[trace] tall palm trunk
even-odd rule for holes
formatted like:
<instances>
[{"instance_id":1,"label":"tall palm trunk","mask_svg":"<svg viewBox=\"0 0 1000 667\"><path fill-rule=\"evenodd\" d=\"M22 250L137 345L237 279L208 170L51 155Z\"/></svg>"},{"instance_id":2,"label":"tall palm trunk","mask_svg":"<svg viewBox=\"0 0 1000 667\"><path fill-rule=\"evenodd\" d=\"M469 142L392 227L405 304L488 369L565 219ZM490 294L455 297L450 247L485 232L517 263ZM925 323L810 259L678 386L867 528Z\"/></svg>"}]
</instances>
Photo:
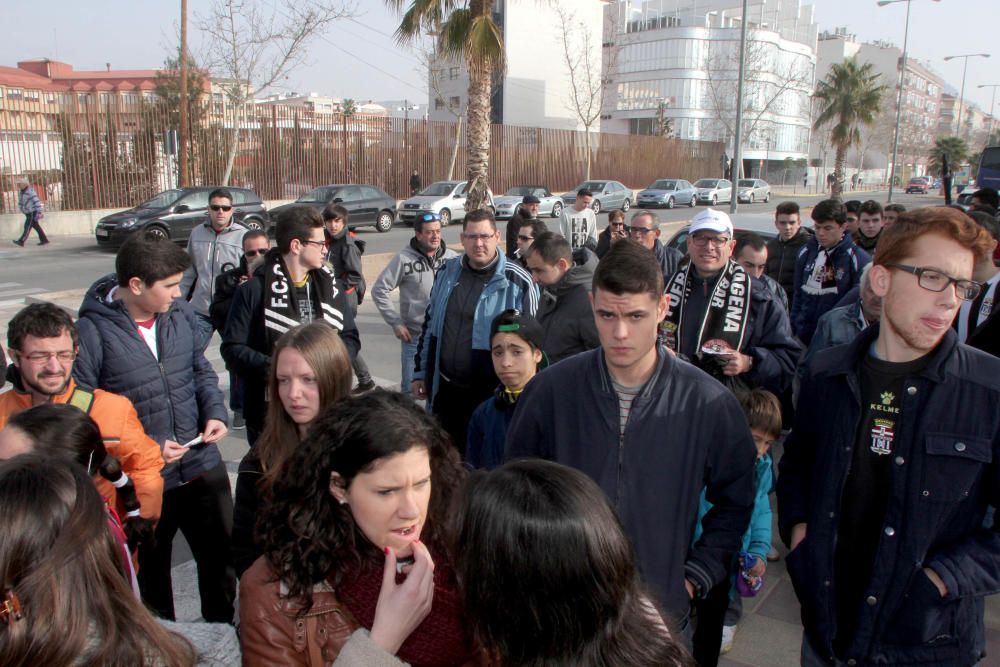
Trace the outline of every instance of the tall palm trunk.
<instances>
[{"instance_id":1,"label":"tall palm trunk","mask_svg":"<svg viewBox=\"0 0 1000 667\"><path fill-rule=\"evenodd\" d=\"M843 190L848 146L840 143L836 148L834 173L835 177L831 193L831 198L841 200Z\"/></svg>"},{"instance_id":2,"label":"tall palm trunk","mask_svg":"<svg viewBox=\"0 0 1000 667\"><path fill-rule=\"evenodd\" d=\"M465 210L472 211L484 207L487 198L490 139L490 101L492 90L492 71L480 63L474 63L470 59L467 63L469 74L467 142L468 176L469 186ZM492 3L486 0L474 0L469 7L473 16L484 16L489 13Z\"/></svg>"},{"instance_id":3,"label":"tall palm trunk","mask_svg":"<svg viewBox=\"0 0 1000 667\"><path fill-rule=\"evenodd\" d=\"M467 138L469 188L466 209L472 211L480 208L486 199L490 141L490 99L492 83L490 74L486 71L478 74L470 72Z\"/></svg>"}]
</instances>

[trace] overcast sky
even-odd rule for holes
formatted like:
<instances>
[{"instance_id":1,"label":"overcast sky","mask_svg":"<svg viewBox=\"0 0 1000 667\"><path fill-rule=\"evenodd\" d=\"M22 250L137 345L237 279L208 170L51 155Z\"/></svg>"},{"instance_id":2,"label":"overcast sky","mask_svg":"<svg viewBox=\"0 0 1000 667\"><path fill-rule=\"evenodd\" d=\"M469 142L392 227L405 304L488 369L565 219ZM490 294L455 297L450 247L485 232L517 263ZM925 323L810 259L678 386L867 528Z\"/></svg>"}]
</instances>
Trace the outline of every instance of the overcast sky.
<instances>
[{"instance_id":1,"label":"overcast sky","mask_svg":"<svg viewBox=\"0 0 1000 667\"><path fill-rule=\"evenodd\" d=\"M116 69L140 69L160 67L176 40L180 2L173 0L37 0L5 3L3 18L8 27L0 44L0 64L14 66L18 60L45 57L68 62L78 69L103 69L108 62ZM356 0L357 18L336 22L311 48L306 65L291 73L284 85L286 91L312 92L360 100L409 99L427 102L427 87L414 54L395 45L392 35L399 21L382 0ZM969 58L965 96L989 112L992 89L977 89L976 85L1000 83L1000 50L995 49L999 0L912 0L908 53L931 66L958 90L962 76L962 60L944 61L944 56L979 52L992 53L992 59ZM902 45L906 2L877 8L876 0L815 0L817 23L821 31L844 25L863 41L883 39ZM189 36L196 53L202 41L198 17L207 11L209 0L189 0Z\"/></svg>"}]
</instances>

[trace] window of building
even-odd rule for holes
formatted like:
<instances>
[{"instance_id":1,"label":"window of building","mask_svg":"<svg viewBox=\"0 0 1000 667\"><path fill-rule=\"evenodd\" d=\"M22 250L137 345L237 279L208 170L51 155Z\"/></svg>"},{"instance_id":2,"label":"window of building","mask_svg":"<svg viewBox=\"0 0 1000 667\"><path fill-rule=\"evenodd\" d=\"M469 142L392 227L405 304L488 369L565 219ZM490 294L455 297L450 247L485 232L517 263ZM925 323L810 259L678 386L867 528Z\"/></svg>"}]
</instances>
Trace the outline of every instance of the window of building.
<instances>
[{"instance_id":1,"label":"window of building","mask_svg":"<svg viewBox=\"0 0 1000 667\"><path fill-rule=\"evenodd\" d=\"M449 67L449 79L453 80L459 78L459 73L460 67Z\"/></svg>"},{"instance_id":2,"label":"window of building","mask_svg":"<svg viewBox=\"0 0 1000 667\"><path fill-rule=\"evenodd\" d=\"M448 103L449 109L455 110L459 108L461 104L461 100L459 96L451 96Z\"/></svg>"},{"instance_id":3,"label":"window of building","mask_svg":"<svg viewBox=\"0 0 1000 667\"><path fill-rule=\"evenodd\" d=\"M445 105L444 102L443 98L439 97L438 96L435 100L435 110L439 110L443 109Z\"/></svg>"},{"instance_id":4,"label":"window of building","mask_svg":"<svg viewBox=\"0 0 1000 667\"><path fill-rule=\"evenodd\" d=\"M21 89L13 88L7 88L7 98L11 100L19 100L23 99L23 92Z\"/></svg>"}]
</instances>

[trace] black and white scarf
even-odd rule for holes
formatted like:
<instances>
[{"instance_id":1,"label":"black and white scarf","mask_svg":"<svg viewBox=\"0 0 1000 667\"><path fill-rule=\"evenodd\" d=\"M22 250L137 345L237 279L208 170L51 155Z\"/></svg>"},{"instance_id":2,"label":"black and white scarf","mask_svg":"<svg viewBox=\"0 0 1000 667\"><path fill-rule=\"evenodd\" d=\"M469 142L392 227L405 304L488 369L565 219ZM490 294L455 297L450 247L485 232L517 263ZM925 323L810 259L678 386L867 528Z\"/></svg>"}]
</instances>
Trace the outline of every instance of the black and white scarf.
<instances>
[{"instance_id":1,"label":"black and white scarf","mask_svg":"<svg viewBox=\"0 0 1000 667\"><path fill-rule=\"evenodd\" d=\"M287 278L288 271L281 254L277 249L272 249L266 255L264 261L264 321L269 346L272 347L279 337L290 329L304 323L300 321L299 306L296 300L294 284ZM344 313L333 305L339 293L334 274L328 266L323 267L309 272L309 279L313 312L322 315L322 319L339 331L344 329Z\"/></svg>"},{"instance_id":2,"label":"black and white scarf","mask_svg":"<svg viewBox=\"0 0 1000 667\"><path fill-rule=\"evenodd\" d=\"M712 346L714 354L740 350L745 337L750 311L750 279L744 268L731 259L716 282L699 328L698 345L696 356L700 359L705 353L705 346ZM683 306L691 291L691 263L689 258L685 258L672 278L667 288L669 302L666 316L661 326L665 342L670 349L679 353L681 327L685 325L683 318Z\"/></svg>"}]
</instances>

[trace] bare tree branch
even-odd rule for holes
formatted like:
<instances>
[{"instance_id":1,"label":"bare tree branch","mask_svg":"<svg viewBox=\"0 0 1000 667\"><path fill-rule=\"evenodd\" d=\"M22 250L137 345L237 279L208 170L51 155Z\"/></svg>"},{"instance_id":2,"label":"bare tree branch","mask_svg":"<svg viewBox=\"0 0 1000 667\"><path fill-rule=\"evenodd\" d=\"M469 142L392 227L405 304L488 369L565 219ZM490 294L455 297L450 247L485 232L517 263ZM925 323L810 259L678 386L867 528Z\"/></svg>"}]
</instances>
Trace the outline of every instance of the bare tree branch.
<instances>
[{"instance_id":1,"label":"bare tree branch","mask_svg":"<svg viewBox=\"0 0 1000 667\"><path fill-rule=\"evenodd\" d=\"M207 12L196 17L200 29L205 33L207 48L206 64L214 74L229 81L222 86L234 109L232 139L223 184L227 184L238 147L242 112L253 94L278 85L288 74L306 60L308 43L314 38L320 36L333 21L355 15L354 0L275 0L266 4L263 0L213 0Z\"/></svg>"}]
</instances>

